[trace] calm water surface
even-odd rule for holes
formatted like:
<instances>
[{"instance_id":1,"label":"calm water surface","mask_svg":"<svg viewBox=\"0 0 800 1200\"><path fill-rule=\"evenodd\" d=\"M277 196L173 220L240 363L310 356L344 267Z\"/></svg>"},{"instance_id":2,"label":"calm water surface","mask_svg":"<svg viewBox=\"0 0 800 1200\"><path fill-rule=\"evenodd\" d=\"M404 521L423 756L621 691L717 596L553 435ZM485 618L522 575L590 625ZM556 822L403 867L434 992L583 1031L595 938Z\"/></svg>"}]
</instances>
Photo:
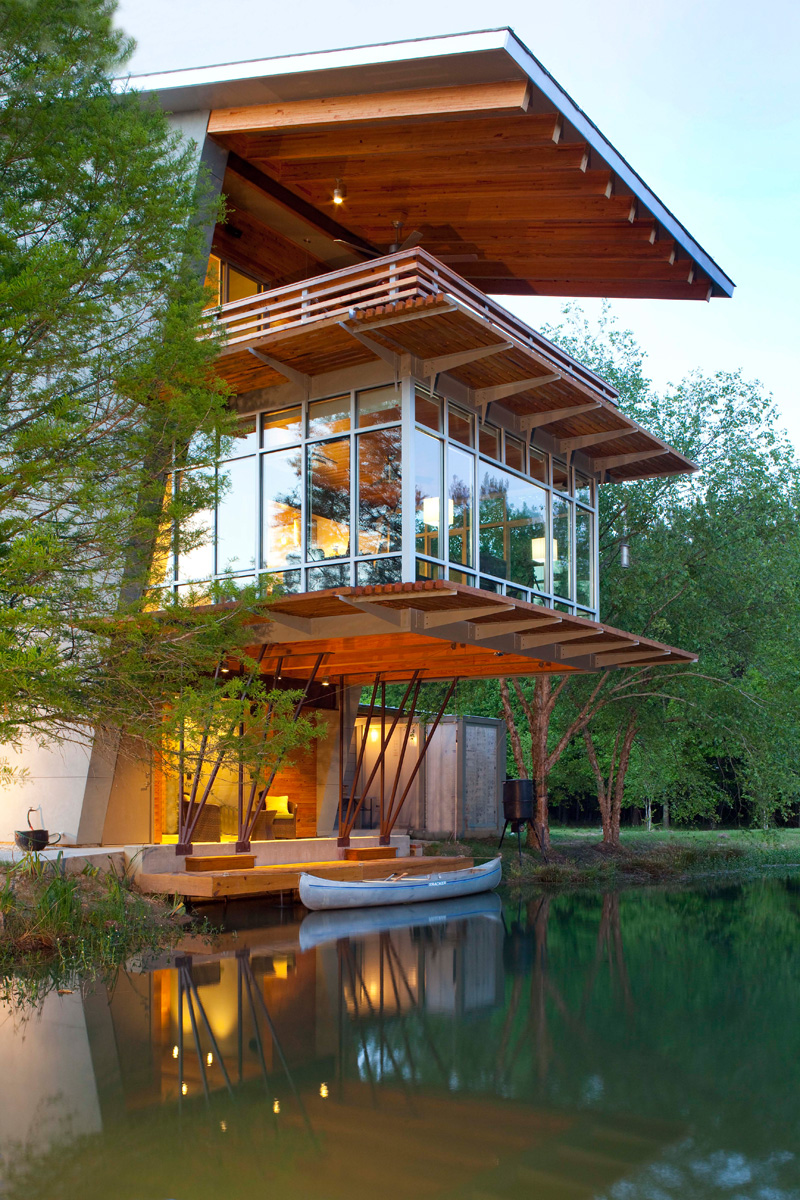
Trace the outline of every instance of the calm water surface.
<instances>
[{"instance_id":1,"label":"calm water surface","mask_svg":"<svg viewBox=\"0 0 800 1200\"><path fill-rule=\"evenodd\" d=\"M113 984L49 997L35 1010L7 1009L0 1030L0 1195L15 1200L243 1200L266 1197L350 1200L421 1197L661 1200L714 1197L783 1200L800 1194L800 878L776 878L716 889L538 896L518 903L492 896L372 914L314 914L241 911L228 919L241 927L222 936L214 950L198 940L183 957L120 974Z\"/></svg>"}]
</instances>

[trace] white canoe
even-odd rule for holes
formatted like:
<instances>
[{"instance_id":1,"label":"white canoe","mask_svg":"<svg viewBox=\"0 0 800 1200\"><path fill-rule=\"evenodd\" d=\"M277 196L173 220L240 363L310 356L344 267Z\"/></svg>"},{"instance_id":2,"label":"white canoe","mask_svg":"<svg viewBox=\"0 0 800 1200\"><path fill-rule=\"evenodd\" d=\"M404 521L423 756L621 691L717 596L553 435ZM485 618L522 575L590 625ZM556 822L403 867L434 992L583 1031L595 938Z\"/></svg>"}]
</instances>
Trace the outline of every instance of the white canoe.
<instances>
[{"instance_id":1,"label":"white canoe","mask_svg":"<svg viewBox=\"0 0 800 1200\"><path fill-rule=\"evenodd\" d=\"M413 903L465 896L491 890L500 884L502 875L501 860L499 856L487 863L459 870L421 875L402 875L379 880L347 880L327 879L303 872L299 879L299 893L302 904L314 911L337 908L354 908Z\"/></svg>"}]
</instances>

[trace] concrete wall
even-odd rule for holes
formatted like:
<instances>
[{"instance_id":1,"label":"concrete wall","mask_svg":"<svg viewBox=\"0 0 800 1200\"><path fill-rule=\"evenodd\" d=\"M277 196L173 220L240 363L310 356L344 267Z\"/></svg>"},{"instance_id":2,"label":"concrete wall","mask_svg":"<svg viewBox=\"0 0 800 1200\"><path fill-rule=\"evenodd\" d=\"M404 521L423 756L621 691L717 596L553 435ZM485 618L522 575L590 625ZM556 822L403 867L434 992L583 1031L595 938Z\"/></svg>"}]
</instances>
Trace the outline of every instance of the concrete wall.
<instances>
[{"instance_id":1,"label":"concrete wall","mask_svg":"<svg viewBox=\"0 0 800 1200\"><path fill-rule=\"evenodd\" d=\"M10 784L0 790L0 841L13 842L14 830L27 828L27 810L31 807L37 810L31 816L32 825L63 833L62 841L68 844L78 842L83 802L92 757L91 744L72 742L44 749L30 739L17 750L6 748L4 752L10 765L28 773L21 782Z\"/></svg>"}]
</instances>

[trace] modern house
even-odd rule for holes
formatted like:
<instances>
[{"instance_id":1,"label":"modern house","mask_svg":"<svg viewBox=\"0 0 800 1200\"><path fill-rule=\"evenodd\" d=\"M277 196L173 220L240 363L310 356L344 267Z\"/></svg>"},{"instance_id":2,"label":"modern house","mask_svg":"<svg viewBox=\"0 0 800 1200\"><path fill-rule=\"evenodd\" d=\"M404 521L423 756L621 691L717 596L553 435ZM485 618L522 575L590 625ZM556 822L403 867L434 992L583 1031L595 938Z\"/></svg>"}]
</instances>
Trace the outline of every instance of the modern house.
<instances>
[{"instance_id":1,"label":"modern house","mask_svg":"<svg viewBox=\"0 0 800 1200\"><path fill-rule=\"evenodd\" d=\"M380 783L378 831L384 844L397 834L405 800L418 804L424 757L459 680L693 661L692 654L599 623L598 488L693 470L693 463L621 412L614 388L509 312L494 296L597 296L705 301L733 294L732 282L510 30L502 30L190 70L132 79L129 85L152 94L198 147L200 162L228 206L224 222L208 229L208 277L218 296L212 315L227 335L217 369L233 387L240 420L234 453L218 468L231 482L216 512L207 514L208 541L170 564L168 586L180 590L229 573L244 581L266 576L282 593L253 635L263 672L303 690L328 730L308 757L277 774L270 791L289 797L288 832L299 838L333 837L346 844ZM241 784L221 774L210 791L96 750L80 759L60 786L62 820L47 813L47 823L79 843L177 842L184 853L193 842L226 840L229 851L259 840L258 809L242 805ZM420 683L447 680L440 712L419 715ZM388 682L407 685L400 711L387 717L382 695ZM372 732L382 751L368 771L364 751ZM366 685L373 700L359 719L357 704ZM483 785L495 807L500 774Z\"/></svg>"}]
</instances>

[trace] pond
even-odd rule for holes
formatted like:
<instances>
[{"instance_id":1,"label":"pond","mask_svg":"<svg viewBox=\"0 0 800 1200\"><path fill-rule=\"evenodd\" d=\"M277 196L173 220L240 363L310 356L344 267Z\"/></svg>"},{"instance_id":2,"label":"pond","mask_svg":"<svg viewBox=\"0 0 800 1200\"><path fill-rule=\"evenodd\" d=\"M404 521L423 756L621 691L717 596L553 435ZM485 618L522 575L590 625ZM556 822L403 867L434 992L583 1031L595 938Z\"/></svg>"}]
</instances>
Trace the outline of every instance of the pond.
<instances>
[{"instance_id":1,"label":"pond","mask_svg":"<svg viewBox=\"0 0 800 1200\"><path fill-rule=\"evenodd\" d=\"M33 1009L7 1007L0 1031L0 1194L7 1200L249 1200L253 1198L356 1200L419 1197L519 1200L751 1198L776 1200L800 1196L800 878L794 875L710 888L533 895L522 900L494 895L392 910L302 915L302 910L230 909L228 930L212 945L197 936L170 958L132 968L109 982L49 995Z\"/></svg>"}]
</instances>

